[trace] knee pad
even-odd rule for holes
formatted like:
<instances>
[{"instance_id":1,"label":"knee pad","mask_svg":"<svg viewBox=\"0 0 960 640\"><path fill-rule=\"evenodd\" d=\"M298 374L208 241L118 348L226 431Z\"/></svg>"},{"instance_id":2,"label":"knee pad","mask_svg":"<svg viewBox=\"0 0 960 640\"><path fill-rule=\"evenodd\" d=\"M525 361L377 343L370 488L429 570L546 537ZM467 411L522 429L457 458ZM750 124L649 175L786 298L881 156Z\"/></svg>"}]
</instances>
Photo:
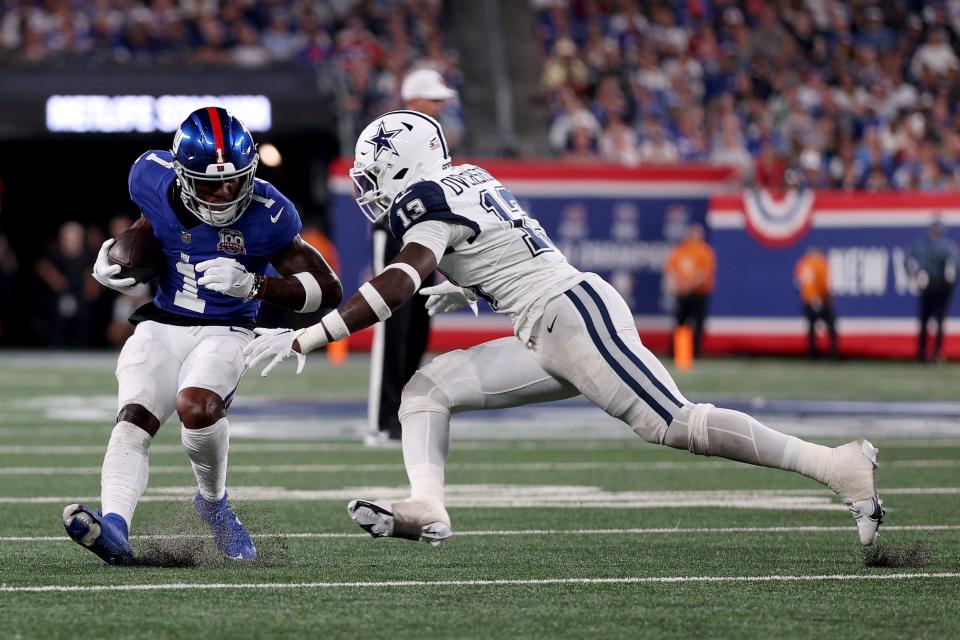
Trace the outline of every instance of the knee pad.
<instances>
[{"instance_id":1,"label":"knee pad","mask_svg":"<svg viewBox=\"0 0 960 640\"><path fill-rule=\"evenodd\" d=\"M687 417L688 421L688 428L687 432L688 440L687 445L688 449L691 453L703 455L707 456L711 455L708 431L708 414L715 406L708 403L701 403L690 406L690 411Z\"/></svg>"},{"instance_id":2,"label":"knee pad","mask_svg":"<svg viewBox=\"0 0 960 640\"><path fill-rule=\"evenodd\" d=\"M409 415L420 412L432 412L439 413L449 416L451 411L449 398L439 385L421 371L417 371L411 379L404 387L401 397L401 402L398 415L401 422Z\"/></svg>"}]
</instances>

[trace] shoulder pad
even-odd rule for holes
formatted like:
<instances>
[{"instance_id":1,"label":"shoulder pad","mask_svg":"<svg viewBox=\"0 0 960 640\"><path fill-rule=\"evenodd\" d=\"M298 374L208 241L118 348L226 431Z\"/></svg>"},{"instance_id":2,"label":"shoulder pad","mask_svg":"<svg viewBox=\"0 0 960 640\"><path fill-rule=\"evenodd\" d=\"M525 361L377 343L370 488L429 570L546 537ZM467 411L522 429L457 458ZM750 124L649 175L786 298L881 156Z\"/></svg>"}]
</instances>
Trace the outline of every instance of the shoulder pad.
<instances>
[{"instance_id":1,"label":"shoulder pad","mask_svg":"<svg viewBox=\"0 0 960 640\"><path fill-rule=\"evenodd\" d=\"M257 179L254 184L254 191L250 209L243 214L252 218L251 222L259 231L267 246L266 251L268 255L274 255L286 247L302 229L302 222L295 205L288 198L269 182Z\"/></svg>"},{"instance_id":2,"label":"shoulder pad","mask_svg":"<svg viewBox=\"0 0 960 640\"><path fill-rule=\"evenodd\" d=\"M391 232L396 239L401 239L408 229L418 223L430 220L441 221L466 226L474 232L468 241L472 243L480 232L480 227L476 222L453 212L450 208L442 187L434 181L421 181L410 186L396 197L389 211L389 223Z\"/></svg>"},{"instance_id":3,"label":"shoulder pad","mask_svg":"<svg viewBox=\"0 0 960 640\"><path fill-rule=\"evenodd\" d=\"M131 168L128 179L128 187L131 199L143 210L158 197L162 198L163 182L173 174L172 155L167 151L151 150L141 155L134 163Z\"/></svg>"}]
</instances>

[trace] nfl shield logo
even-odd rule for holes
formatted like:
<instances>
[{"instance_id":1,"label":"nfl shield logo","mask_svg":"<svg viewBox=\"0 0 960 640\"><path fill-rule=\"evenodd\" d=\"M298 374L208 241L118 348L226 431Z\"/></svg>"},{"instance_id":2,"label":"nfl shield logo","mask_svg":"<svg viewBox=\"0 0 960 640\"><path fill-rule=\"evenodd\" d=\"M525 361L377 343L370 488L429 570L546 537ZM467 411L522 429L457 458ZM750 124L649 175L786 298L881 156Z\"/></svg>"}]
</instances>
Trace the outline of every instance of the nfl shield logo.
<instances>
[{"instance_id":1,"label":"nfl shield logo","mask_svg":"<svg viewBox=\"0 0 960 640\"><path fill-rule=\"evenodd\" d=\"M240 231L229 229L221 229L219 232L219 242L217 246L218 250L227 254L233 255L246 254L244 237Z\"/></svg>"},{"instance_id":2,"label":"nfl shield logo","mask_svg":"<svg viewBox=\"0 0 960 640\"><path fill-rule=\"evenodd\" d=\"M184 244L190 244L192 241L192 237L190 233L185 230L184 229L181 233L181 239Z\"/></svg>"}]
</instances>

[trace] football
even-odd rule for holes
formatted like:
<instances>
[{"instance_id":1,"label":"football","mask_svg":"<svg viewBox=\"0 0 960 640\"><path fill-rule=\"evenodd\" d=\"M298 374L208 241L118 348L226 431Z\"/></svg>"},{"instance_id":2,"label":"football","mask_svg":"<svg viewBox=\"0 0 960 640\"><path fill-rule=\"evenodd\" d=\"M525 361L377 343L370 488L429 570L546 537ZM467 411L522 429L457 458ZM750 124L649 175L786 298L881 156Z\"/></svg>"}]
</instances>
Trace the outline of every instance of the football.
<instances>
[{"instance_id":1,"label":"football","mask_svg":"<svg viewBox=\"0 0 960 640\"><path fill-rule=\"evenodd\" d=\"M132 277L139 283L147 283L156 277L164 267L165 262L161 245L149 227L134 226L117 235L114 243L110 248L107 255L109 263L121 266L120 277Z\"/></svg>"}]
</instances>

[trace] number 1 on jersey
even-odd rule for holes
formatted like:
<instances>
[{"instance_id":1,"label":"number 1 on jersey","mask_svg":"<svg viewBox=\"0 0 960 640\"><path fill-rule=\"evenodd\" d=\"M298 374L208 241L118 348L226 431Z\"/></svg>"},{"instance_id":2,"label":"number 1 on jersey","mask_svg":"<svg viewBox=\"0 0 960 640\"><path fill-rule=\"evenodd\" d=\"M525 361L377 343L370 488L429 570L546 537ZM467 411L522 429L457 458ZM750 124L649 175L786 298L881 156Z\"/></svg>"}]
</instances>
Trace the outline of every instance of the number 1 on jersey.
<instances>
[{"instance_id":1,"label":"number 1 on jersey","mask_svg":"<svg viewBox=\"0 0 960 640\"><path fill-rule=\"evenodd\" d=\"M542 228L529 226L529 219L517 200L509 190L503 187L497 187L495 191L487 189L481 191L481 206L487 211L497 216L503 221L520 231L532 255L536 256L542 253L555 250L550 242L542 233Z\"/></svg>"},{"instance_id":2,"label":"number 1 on jersey","mask_svg":"<svg viewBox=\"0 0 960 640\"><path fill-rule=\"evenodd\" d=\"M196 313L204 313L206 302L198 297L198 288L196 272L194 266L187 262L178 262L176 268L183 278L183 288L175 293L173 304L180 307L190 310Z\"/></svg>"}]
</instances>

